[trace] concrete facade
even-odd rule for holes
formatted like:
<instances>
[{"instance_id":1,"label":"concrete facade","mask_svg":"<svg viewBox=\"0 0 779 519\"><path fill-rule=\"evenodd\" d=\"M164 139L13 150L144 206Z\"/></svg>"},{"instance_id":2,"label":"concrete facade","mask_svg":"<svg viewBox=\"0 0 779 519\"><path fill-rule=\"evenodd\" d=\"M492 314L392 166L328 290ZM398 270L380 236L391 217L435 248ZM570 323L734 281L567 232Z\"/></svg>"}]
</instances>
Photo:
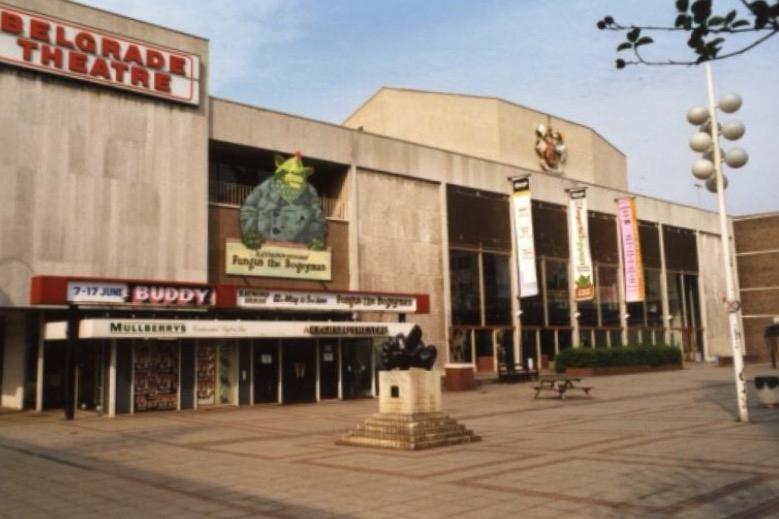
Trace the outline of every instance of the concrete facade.
<instances>
[{"instance_id":1,"label":"concrete facade","mask_svg":"<svg viewBox=\"0 0 779 519\"><path fill-rule=\"evenodd\" d=\"M543 124L561 132L568 150L568 162L562 176L592 184L627 190L626 159L623 154L594 131L586 126L496 98L383 87L344 121L346 126L443 149L509 164L531 171L541 171L534 147L538 125Z\"/></svg>"},{"instance_id":2,"label":"concrete facade","mask_svg":"<svg viewBox=\"0 0 779 519\"><path fill-rule=\"evenodd\" d=\"M208 102L202 102L200 107L189 107L79 82L3 66L0 83L5 108L0 118L0 145L4 158L0 170L4 185L0 199L0 306L25 306L29 298L29 280L32 275L56 272L60 274L205 281L207 274L206 246L188 237L207 233L207 160ZM208 41L61 0L16 0L5 3L201 56L201 100L207 96Z\"/></svg>"}]
</instances>

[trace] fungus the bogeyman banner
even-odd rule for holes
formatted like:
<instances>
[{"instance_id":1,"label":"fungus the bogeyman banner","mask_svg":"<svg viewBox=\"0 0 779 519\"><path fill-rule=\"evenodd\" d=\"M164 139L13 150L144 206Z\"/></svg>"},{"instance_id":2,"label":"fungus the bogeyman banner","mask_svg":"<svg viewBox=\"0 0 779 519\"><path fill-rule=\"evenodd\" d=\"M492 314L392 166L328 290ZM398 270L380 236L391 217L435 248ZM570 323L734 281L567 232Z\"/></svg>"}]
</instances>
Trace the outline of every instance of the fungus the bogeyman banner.
<instances>
[{"instance_id":1,"label":"fungus the bogeyman banner","mask_svg":"<svg viewBox=\"0 0 779 519\"><path fill-rule=\"evenodd\" d=\"M573 279L575 287L575 299L578 301L594 299L594 280L591 256L589 244L588 219L586 190L582 189L568 191L570 195L568 220L571 260L573 265Z\"/></svg>"}]
</instances>

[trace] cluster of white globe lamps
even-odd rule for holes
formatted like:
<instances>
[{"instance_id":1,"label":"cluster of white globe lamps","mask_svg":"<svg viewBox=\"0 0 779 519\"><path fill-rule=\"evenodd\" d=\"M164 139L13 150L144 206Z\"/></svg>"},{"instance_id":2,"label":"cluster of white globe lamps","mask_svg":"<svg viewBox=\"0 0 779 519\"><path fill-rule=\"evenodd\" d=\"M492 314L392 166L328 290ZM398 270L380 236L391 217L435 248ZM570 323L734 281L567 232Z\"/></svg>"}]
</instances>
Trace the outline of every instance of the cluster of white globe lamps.
<instances>
[{"instance_id":1,"label":"cluster of white globe lamps","mask_svg":"<svg viewBox=\"0 0 779 519\"><path fill-rule=\"evenodd\" d=\"M728 140L733 141L740 139L745 133L745 126L740 121L731 120L721 124L717 123L715 128L711 128L709 110L700 106L689 108L687 118L690 124L699 126L700 131L690 138L690 146L693 151L702 153L702 158L693 162L692 173L697 179L704 180L707 190L713 193L717 193L717 172L718 168L715 164L715 145L719 147L718 138L720 134ZM719 153L721 160L731 168L740 168L748 162L748 153L741 148L735 147L728 151ZM737 94L730 94L721 98L717 106L722 112L730 114L736 112L742 105L742 99ZM727 185L727 177L723 176L723 190Z\"/></svg>"}]
</instances>

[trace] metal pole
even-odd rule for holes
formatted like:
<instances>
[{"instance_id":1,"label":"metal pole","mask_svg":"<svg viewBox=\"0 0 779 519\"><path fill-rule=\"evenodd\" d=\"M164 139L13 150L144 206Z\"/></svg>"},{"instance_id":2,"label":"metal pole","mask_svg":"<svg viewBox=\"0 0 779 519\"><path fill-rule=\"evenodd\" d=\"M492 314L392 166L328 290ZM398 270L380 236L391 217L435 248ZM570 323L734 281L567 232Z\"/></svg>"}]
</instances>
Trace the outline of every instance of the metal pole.
<instances>
[{"instance_id":1,"label":"metal pole","mask_svg":"<svg viewBox=\"0 0 779 519\"><path fill-rule=\"evenodd\" d=\"M731 342L739 417L740 422L749 422L747 403L747 396L744 377L744 368L741 347L741 334L739 329L737 300L735 293L730 251L728 226L725 203L723 177L721 171L721 156L719 142L719 133L710 62L705 63L709 103L709 123L712 138L718 202L723 262L725 276L727 309L729 313L729 332Z\"/></svg>"},{"instance_id":2,"label":"metal pole","mask_svg":"<svg viewBox=\"0 0 779 519\"><path fill-rule=\"evenodd\" d=\"M75 396L76 390L76 371L78 363L78 311L75 305L69 305L68 309L67 330L67 343L66 347L64 397L64 415L66 420L73 420L75 416L75 409L77 404Z\"/></svg>"}]
</instances>

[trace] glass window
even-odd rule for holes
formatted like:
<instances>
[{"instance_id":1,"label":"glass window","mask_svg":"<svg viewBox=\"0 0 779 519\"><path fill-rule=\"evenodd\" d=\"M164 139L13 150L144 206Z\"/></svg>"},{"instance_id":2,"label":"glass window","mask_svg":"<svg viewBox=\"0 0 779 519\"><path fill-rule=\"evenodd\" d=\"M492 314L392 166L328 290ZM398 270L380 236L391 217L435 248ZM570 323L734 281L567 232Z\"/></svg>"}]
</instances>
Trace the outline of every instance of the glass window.
<instances>
[{"instance_id":1,"label":"glass window","mask_svg":"<svg viewBox=\"0 0 779 519\"><path fill-rule=\"evenodd\" d=\"M468 324L481 325L480 299L478 253L466 251L450 251L450 274L451 290L452 320L455 325Z\"/></svg>"},{"instance_id":2,"label":"glass window","mask_svg":"<svg viewBox=\"0 0 779 519\"><path fill-rule=\"evenodd\" d=\"M471 363L473 362L471 346L471 331L463 328L454 328L450 335L450 361L454 363Z\"/></svg>"},{"instance_id":3,"label":"glass window","mask_svg":"<svg viewBox=\"0 0 779 519\"><path fill-rule=\"evenodd\" d=\"M509 256L484 253L483 255L485 322L489 325L506 324L511 325L511 284L509 266Z\"/></svg>"},{"instance_id":4,"label":"glass window","mask_svg":"<svg viewBox=\"0 0 779 519\"><path fill-rule=\"evenodd\" d=\"M594 300L585 300L577 302L577 310L580 315L578 319L579 325L583 327L598 327L597 310Z\"/></svg>"},{"instance_id":5,"label":"glass window","mask_svg":"<svg viewBox=\"0 0 779 519\"><path fill-rule=\"evenodd\" d=\"M669 313L671 317L669 321L669 327L674 328L682 328L684 325L682 296L683 298L682 281L682 274L668 271L667 276L667 282Z\"/></svg>"},{"instance_id":6,"label":"glass window","mask_svg":"<svg viewBox=\"0 0 779 519\"><path fill-rule=\"evenodd\" d=\"M607 266L598 266L598 290L601 313L602 325L607 326L620 325L618 286L618 271L617 267Z\"/></svg>"},{"instance_id":7,"label":"glass window","mask_svg":"<svg viewBox=\"0 0 779 519\"><path fill-rule=\"evenodd\" d=\"M570 307L568 277L568 265L566 261L562 260L556 260L546 259L546 284L549 325L559 325L570 326Z\"/></svg>"},{"instance_id":8,"label":"glass window","mask_svg":"<svg viewBox=\"0 0 779 519\"><path fill-rule=\"evenodd\" d=\"M629 326L645 326L645 302L631 302L626 304L626 309L628 314L627 321Z\"/></svg>"},{"instance_id":9,"label":"glass window","mask_svg":"<svg viewBox=\"0 0 779 519\"><path fill-rule=\"evenodd\" d=\"M447 190L448 225L448 233L450 243L457 246L478 248L483 247L507 251L511 250L511 233L509 199L506 195L454 186L449 186Z\"/></svg>"},{"instance_id":10,"label":"glass window","mask_svg":"<svg viewBox=\"0 0 779 519\"><path fill-rule=\"evenodd\" d=\"M696 236L694 231L687 229L670 226L663 226L663 234L666 268L670 270L683 270L693 272L698 272L698 262L697 255Z\"/></svg>"},{"instance_id":11,"label":"glass window","mask_svg":"<svg viewBox=\"0 0 779 519\"><path fill-rule=\"evenodd\" d=\"M521 319L523 325L544 326L544 319L543 298L540 291L538 295L530 297L520 297L520 307L522 312ZM536 259L537 277L540 285L542 279L541 276L541 259Z\"/></svg>"},{"instance_id":12,"label":"glass window","mask_svg":"<svg viewBox=\"0 0 779 519\"><path fill-rule=\"evenodd\" d=\"M616 223L616 218L612 215L589 211L588 216L589 240L593 262L616 263L619 261L618 256L618 249Z\"/></svg>"},{"instance_id":13,"label":"glass window","mask_svg":"<svg viewBox=\"0 0 779 519\"><path fill-rule=\"evenodd\" d=\"M477 357L492 357L494 352L492 332L491 330L475 330L475 347Z\"/></svg>"},{"instance_id":14,"label":"glass window","mask_svg":"<svg viewBox=\"0 0 779 519\"><path fill-rule=\"evenodd\" d=\"M662 311L661 280L661 271L654 269L645 269L645 276L646 298L647 325L650 326L664 327Z\"/></svg>"},{"instance_id":15,"label":"glass window","mask_svg":"<svg viewBox=\"0 0 779 519\"><path fill-rule=\"evenodd\" d=\"M540 338L541 342L541 347L542 355L546 355L548 360L554 360L556 352L555 347L555 331L552 329L541 330L541 334Z\"/></svg>"}]
</instances>

